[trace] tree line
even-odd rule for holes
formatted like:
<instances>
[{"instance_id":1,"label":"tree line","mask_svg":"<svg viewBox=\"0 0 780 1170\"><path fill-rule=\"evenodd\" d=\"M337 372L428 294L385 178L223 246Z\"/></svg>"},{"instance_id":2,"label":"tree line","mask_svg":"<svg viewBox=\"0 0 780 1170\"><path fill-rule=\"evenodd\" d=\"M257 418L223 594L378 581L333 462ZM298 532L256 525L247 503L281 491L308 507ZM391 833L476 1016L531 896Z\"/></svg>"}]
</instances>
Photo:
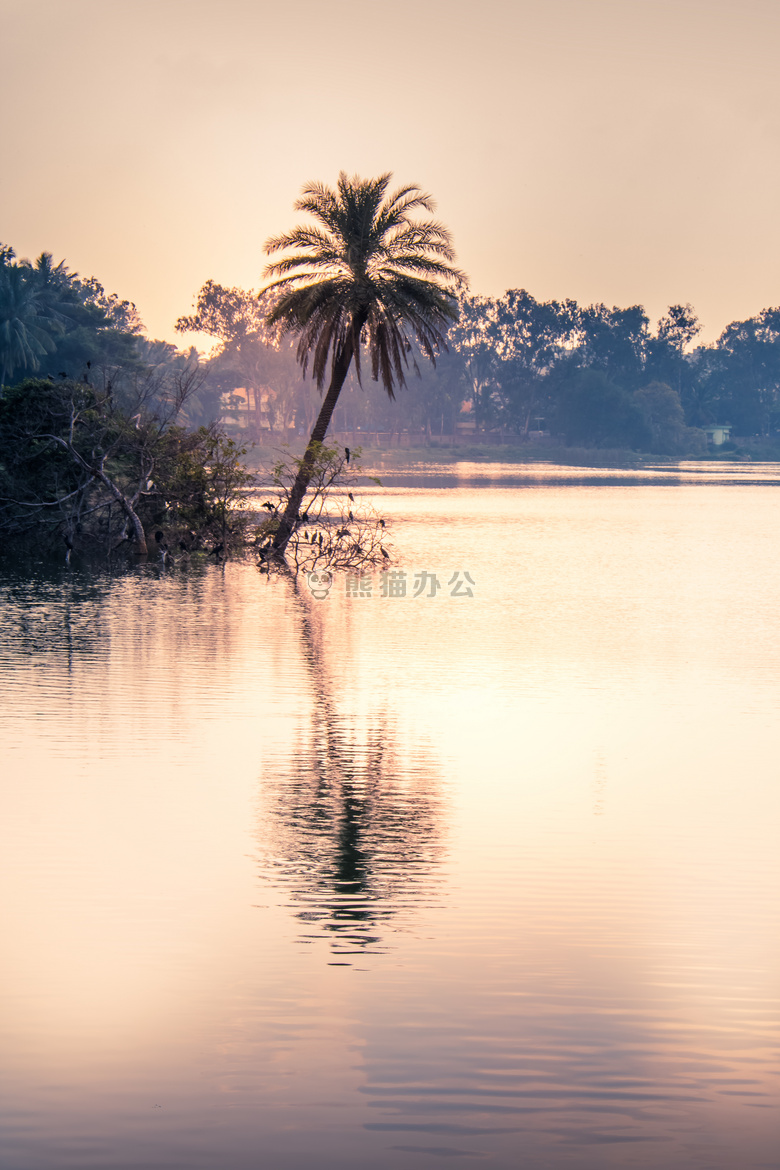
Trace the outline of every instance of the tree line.
<instances>
[{"instance_id":1,"label":"tree line","mask_svg":"<svg viewBox=\"0 0 780 1170\"><path fill-rule=\"evenodd\" d=\"M509 290L500 298L460 295L458 319L447 332L447 350L439 354L433 366L412 350L419 376L410 378L408 389L392 398L362 388L354 371L348 375L332 420L337 431L410 431L434 442L437 436L473 429L500 431L508 439L522 441L534 432L550 432L569 445L622 448L668 455L695 453L705 447L704 426L727 422L736 436L772 438L780 429L780 308L764 310L751 319L730 324L713 345L695 345L702 327L691 305L672 305L653 329L644 307L581 306L572 300L540 302L525 290ZM321 401L312 380L303 377L292 342L277 337L266 322L270 297L208 281L199 292L194 313L178 319L177 330L207 333L219 343L207 366L209 383L221 396L229 418L241 419L257 440L297 431L309 435Z\"/></svg>"},{"instance_id":2,"label":"tree line","mask_svg":"<svg viewBox=\"0 0 780 1170\"><path fill-rule=\"evenodd\" d=\"M695 344L702 327L691 305L673 305L653 328L643 307L580 306L576 301L538 301L528 291L513 289L498 297L459 295L459 315L434 366L413 350L410 355L419 372L393 400L360 385L354 369L347 376L330 425L342 431L409 431L433 442L437 436L473 429L499 431L510 441L544 430L575 446L620 447L672 455L701 450L705 425L728 422L735 436L771 438L780 430L780 308L768 308L748 320L732 322L712 345ZM34 262L16 259L12 248L0 248L0 381L7 386L29 377L82 380L131 403L141 397L156 400L174 395L184 381L191 385L177 421L186 426L206 425L217 418L244 423L248 439L274 442L311 432L322 402L315 380L301 372L294 339L283 337L266 321L274 296L207 281L198 293L193 313L178 318L176 330L209 335L217 345L207 361L191 347L183 349L145 337L134 304L106 292L96 278L82 279L45 252Z\"/></svg>"}]
</instances>

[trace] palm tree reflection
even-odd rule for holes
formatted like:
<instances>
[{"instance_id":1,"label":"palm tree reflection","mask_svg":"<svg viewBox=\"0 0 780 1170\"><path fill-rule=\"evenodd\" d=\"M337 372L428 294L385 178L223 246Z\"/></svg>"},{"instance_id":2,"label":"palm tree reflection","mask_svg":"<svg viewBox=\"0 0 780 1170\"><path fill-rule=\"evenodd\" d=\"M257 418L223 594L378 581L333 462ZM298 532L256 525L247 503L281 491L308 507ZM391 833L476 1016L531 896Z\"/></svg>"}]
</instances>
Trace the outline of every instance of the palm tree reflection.
<instances>
[{"instance_id":1,"label":"palm tree reflection","mask_svg":"<svg viewBox=\"0 0 780 1170\"><path fill-rule=\"evenodd\" d=\"M292 585L314 700L312 717L295 755L292 773L263 785L263 835L268 843L270 877L285 886L298 918L311 927L302 936L310 942L326 933L339 960L382 949L387 930L398 929L414 910L434 899L436 887L435 873L442 855L442 803L438 778L430 762L418 753L413 764L401 756L392 719L382 712L362 732L337 711L326 675L320 629L296 586Z\"/></svg>"}]
</instances>

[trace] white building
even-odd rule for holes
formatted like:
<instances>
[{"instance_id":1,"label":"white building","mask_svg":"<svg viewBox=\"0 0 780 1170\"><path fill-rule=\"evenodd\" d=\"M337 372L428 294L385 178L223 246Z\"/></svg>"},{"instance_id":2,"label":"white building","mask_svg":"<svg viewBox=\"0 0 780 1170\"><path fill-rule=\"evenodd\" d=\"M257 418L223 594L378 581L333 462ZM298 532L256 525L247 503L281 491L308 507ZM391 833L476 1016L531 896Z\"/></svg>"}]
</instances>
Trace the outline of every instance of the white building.
<instances>
[{"instance_id":1,"label":"white building","mask_svg":"<svg viewBox=\"0 0 780 1170\"><path fill-rule=\"evenodd\" d=\"M703 428L707 436L708 443L714 446L719 446L729 441L730 437L731 424L712 424Z\"/></svg>"}]
</instances>

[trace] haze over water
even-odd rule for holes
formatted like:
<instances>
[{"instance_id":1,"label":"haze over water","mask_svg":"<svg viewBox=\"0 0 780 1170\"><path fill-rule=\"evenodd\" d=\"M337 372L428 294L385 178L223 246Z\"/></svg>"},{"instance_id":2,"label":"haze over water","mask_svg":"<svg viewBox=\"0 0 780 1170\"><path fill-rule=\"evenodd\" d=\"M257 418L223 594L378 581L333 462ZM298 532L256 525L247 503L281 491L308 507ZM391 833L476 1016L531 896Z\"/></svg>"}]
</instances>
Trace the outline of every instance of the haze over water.
<instances>
[{"instance_id":1,"label":"haze over water","mask_svg":"<svg viewBox=\"0 0 780 1170\"><path fill-rule=\"evenodd\" d=\"M777 468L693 467L647 474L458 465L387 476L377 502L390 517L402 568L438 574L437 596L381 597L349 598L339 577L326 601L239 563L205 569L149 566L111 580L75 568L2 577L2 882L2 1165L10 1170L224 1170L471 1165L543 1169L776 1167L778 1143L778 734L780 611ZM455 570L471 574L474 596L450 597Z\"/></svg>"}]
</instances>

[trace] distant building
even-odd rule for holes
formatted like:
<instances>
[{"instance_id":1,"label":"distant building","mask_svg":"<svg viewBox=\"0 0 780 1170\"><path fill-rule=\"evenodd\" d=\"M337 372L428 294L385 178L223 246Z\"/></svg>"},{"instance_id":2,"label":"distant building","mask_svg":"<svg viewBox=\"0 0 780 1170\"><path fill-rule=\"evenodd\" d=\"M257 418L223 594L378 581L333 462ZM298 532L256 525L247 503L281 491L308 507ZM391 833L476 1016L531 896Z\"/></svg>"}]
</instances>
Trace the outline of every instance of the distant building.
<instances>
[{"instance_id":1,"label":"distant building","mask_svg":"<svg viewBox=\"0 0 780 1170\"><path fill-rule=\"evenodd\" d=\"M221 399L223 414L220 421L224 423L233 424L241 428L248 428L252 422L262 430L270 430L269 412L267 408L267 394L248 387L238 387L222 394Z\"/></svg>"},{"instance_id":2,"label":"distant building","mask_svg":"<svg viewBox=\"0 0 780 1170\"><path fill-rule=\"evenodd\" d=\"M720 446L729 441L730 438L731 424L712 424L703 428L707 437L708 443L714 446Z\"/></svg>"}]
</instances>

